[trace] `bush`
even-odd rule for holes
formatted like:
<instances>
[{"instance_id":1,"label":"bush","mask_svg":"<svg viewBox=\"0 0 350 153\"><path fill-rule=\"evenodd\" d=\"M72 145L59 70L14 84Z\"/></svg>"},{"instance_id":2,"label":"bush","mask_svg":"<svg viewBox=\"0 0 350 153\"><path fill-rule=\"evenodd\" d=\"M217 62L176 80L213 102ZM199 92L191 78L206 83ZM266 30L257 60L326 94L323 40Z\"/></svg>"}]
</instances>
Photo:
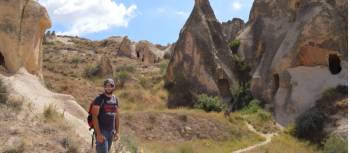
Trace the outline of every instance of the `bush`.
<instances>
[{"instance_id":1,"label":"bush","mask_svg":"<svg viewBox=\"0 0 350 153\"><path fill-rule=\"evenodd\" d=\"M160 72L163 76L164 74L165 76L166 72L168 65L167 63L163 63L161 64L160 65Z\"/></svg>"},{"instance_id":2,"label":"bush","mask_svg":"<svg viewBox=\"0 0 350 153\"><path fill-rule=\"evenodd\" d=\"M319 142L322 140L323 136L324 121L325 117L321 112L316 109L312 109L308 111L307 111L301 115L296 119L296 122L295 133L298 138L300 138L312 141L313 142Z\"/></svg>"},{"instance_id":3,"label":"bush","mask_svg":"<svg viewBox=\"0 0 350 153\"><path fill-rule=\"evenodd\" d=\"M235 105L235 107L233 108L237 109L235 110L240 109L248 105L253 99L253 97L250 91L249 87L250 87L249 83L239 83L241 84L237 84L233 85L230 89L231 93L232 96L233 94L233 105Z\"/></svg>"},{"instance_id":4,"label":"bush","mask_svg":"<svg viewBox=\"0 0 350 153\"><path fill-rule=\"evenodd\" d=\"M120 71L122 72L117 73L115 80L119 83L120 87L124 87L125 84L128 79L129 81L130 77L129 72L125 71Z\"/></svg>"},{"instance_id":5,"label":"bush","mask_svg":"<svg viewBox=\"0 0 350 153\"><path fill-rule=\"evenodd\" d=\"M64 114L62 112L62 114L57 111L55 106L51 104L47 106L44 109L43 115L46 122L47 121L56 121L60 119L62 119Z\"/></svg>"},{"instance_id":6,"label":"bush","mask_svg":"<svg viewBox=\"0 0 350 153\"><path fill-rule=\"evenodd\" d=\"M198 98L194 106L196 108L205 110L206 112L217 111L215 112L220 112L224 109L224 105L220 98L216 96L214 97L207 96L206 94L201 94Z\"/></svg>"},{"instance_id":7,"label":"bush","mask_svg":"<svg viewBox=\"0 0 350 153\"><path fill-rule=\"evenodd\" d=\"M67 153L77 153L81 152L80 150L81 146L79 142L70 137L66 137L62 140L62 144L66 151L64 152Z\"/></svg>"},{"instance_id":8,"label":"bush","mask_svg":"<svg viewBox=\"0 0 350 153\"><path fill-rule=\"evenodd\" d=\"M229 46L232 52L235 53L237 52L240 45L240 40L234 39L235 40L231 40L229 43Z\"/></svg>"},{"instance_id":9,"label":"bush","mask_svg":"<svg viewBox=\"0 0 350 153\"><path fill-rule=\"evenodd\" d=\"M339 136L335 134L333 134L328 137L327 138L323 143L324 146L323 151L325 153L346 153L348 152L347 141L343 139Z\"/></svg>"},{"instance_id":10,"label":"bush","mask_svg":"<svg viewBox=\"0 0 350 153\"><path fill-rule=\"evenodd\" d=\"M90 64L86 66L83 73L83 76L87 78L90 78L96 75L98 71L98 65L94 64Z\"/></svg>"},{"instance_id":11,"label":"bush","mask_svg":"<svg viewBox=\"0 0 350 153\"><path fill-rule=\"evenodd\" d=\"M236 64L239 71L244 72L250 69L248 64L246 64L243 58L244 57L242 57L238 54L234 54L233 57L234 63Z\"/></svg>"},{"instance_id":12,"label":"bush","mask_svg":"<svg viewBox=\"0 0 350 153\"><path fill-rule=\"evenodd\" d=\"M253 100L250 102L249 101L249 105L243 108L243 110L242 110L244 114L253 114L258 112L261 108L259 105L260 101L255 99Z\"/></svg>"}]
</instances>

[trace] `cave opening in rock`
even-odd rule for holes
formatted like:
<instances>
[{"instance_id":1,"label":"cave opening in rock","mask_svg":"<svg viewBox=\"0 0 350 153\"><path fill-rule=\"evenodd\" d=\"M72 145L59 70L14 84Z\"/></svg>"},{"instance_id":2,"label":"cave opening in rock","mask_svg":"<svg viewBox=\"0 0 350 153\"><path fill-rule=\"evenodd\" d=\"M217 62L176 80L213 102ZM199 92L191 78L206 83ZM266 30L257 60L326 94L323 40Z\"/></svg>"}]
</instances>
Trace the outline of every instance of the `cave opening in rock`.
<instances>
[{"instance_id":1,"label":"cave opening in rock","mask_svg":"<svg viewBox=\"0 0 350 153\"><path fill-rule=\"evenodd\" d=\"M342 69L341 65L341 61L338 55L336 54L330 54L328 59L329 69L330 71L333 75L338 74L340 73Z\"/></svg>"},{"instance_id":2,"label":"cave opening in rock","mask_svg":"<svg viewBox=\"0 0 350 153\"><path fill-rule=\"evenodd\" d=\"M140 58L140 53L138 52L136 52L137 58Z\"/></svg>"},{"instance_id":3,"label":"cave opening in rock","mask_svg":"<svg viewBox=\"0 0 350 153\"><path fill-rule=\"evenodd\" d=\"M274 74L273 76L274 82L274 88L273 89L274 93L276 93L280 85L279 86L279 81L280 79L278 74Z\"/></svg>"},{"instance_id":4,"label":"cave opening in rock","mask_svg":"<svg viewBox=\"0 0 350 153\"><path fill-rule=\"evenodd\" d=\"M218 83L218 87L222 97L225 99L227 98L228 101L231 97L231 95L229 81L226 79L219 79Z\"/></svg>"},{"instance_id":5,"label":"cave opening in rock","mask_svg":"<svg viewBox=\"0 0 350 153\"><path fill-rule=\"evenodd\" d=\"M6 68L5 64L5 60L3 55L4 54L0 53L0 65L5 68Z\"/></svg>"},{"instance_id":6,"label":"cave opening in rock","mask_svg":"<svg viewBox=\"0 0 350 153\"><path fill-rule=\"evenodd\" d=\"M297 10L300 6L300 2L296 2L295 5L295 7Z\"/></svg>"}]
</instances>

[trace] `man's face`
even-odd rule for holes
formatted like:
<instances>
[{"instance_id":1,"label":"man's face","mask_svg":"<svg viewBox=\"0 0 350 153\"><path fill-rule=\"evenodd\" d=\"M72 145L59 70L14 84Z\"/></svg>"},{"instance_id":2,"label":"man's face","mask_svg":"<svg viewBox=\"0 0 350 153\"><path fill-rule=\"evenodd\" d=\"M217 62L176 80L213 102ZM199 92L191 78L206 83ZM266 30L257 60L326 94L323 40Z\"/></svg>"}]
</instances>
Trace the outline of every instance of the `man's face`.
<instances>
[{"instance_id":1,"label":"man's face","mask_svg":"<svg viewBox=\"0 0 350 153\"><path fill-rule=\"evenodd\" d=\"M108 94L112 94L114 90L114 86L111 84L107 83L104 88L106 93Z\"/></svg>"}]
</instances>

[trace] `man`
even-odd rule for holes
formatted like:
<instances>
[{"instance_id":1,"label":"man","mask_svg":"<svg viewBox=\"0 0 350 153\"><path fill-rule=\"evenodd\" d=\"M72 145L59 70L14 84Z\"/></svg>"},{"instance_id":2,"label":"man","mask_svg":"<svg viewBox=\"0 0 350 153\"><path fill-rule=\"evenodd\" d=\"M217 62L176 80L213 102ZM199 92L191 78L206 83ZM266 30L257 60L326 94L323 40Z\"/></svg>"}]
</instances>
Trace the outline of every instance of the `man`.
<instances>
[{"instance_id":1,"label":"man","mask_svg":"<svg viewBox=\"0 0 350 153\"><path fill-rule=\"evenodd\" d=\"M95 132L96 140L96 152L99 153L108 153L110 149L111 148L112 140L118 140L119 138L119 106L117 98L113 95L114 90L115 92L115 84L113 80L114 79L107 79L104 83L104 93L101 94L94 100L91 112Z\"/></svg>"}]
</instances>

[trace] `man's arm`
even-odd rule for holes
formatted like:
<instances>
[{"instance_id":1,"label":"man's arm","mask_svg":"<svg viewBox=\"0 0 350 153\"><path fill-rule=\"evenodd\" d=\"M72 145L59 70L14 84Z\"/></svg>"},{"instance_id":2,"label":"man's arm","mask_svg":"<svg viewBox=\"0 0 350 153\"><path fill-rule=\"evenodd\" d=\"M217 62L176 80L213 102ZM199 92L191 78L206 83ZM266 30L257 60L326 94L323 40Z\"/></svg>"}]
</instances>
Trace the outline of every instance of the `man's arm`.
<instances>
[{"instance_id":1,"label":"man's arm","mask_svg":"<svg viewBox=\"0 0 350 153\"><path fill-rule=\"evenodd\" d=\"M102 143L103 141L101 137L102 135L99 125L98 115L99 115L100 106L98 105L93 105L92 107L92 111L91 111L93 123L94 129L96 133L97 140Z\"/></svg>"},{"instance_id":2,"label":"man's arm","mask_svg":"<svg viewBox=\"0 0 350 153\"><path fill-rule=\"evenodd\" d=\"M121 132L119 130L119 122L120 124L119 119L120 119L119 112L119 107L117 107L116 110L115 124L115 132L117 133Z\"/></svg>"}]
</instances>

